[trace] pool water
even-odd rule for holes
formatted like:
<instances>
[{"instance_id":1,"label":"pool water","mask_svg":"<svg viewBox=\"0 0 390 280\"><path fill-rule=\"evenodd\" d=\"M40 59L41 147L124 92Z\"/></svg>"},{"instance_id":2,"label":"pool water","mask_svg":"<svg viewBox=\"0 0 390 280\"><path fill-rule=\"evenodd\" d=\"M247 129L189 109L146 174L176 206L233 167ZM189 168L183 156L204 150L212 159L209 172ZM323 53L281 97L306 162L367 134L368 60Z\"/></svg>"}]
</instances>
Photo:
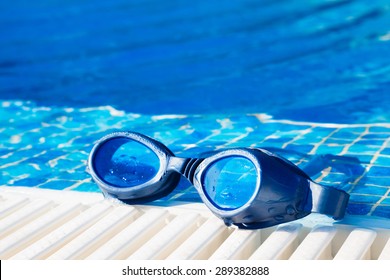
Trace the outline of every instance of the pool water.
<instances>
[{"instance_id":1,"label":"pool water","mask_svg":"<svg viewBox=\"0 0 390 280\"><path fill-rule=\"evenodd\" d=\"M319 163L311 175L316 181L346 190L352 195L347 209L350 214L390 217L390 93L390 4L386 1L253 1L163 1L152 0L144 1L15 1L0 4L0 185L4 187L20 186L92 192L100 191L85 171L86 160L94 142L107 133L118 130L133 130L152 136L166 144L175 154L189 156L206 151L236 146L270 147L308 171L308 164ZM199 201L198 193L183 180L177 189L164 200ZM320 155L341 155L343 160L335 161L320 160Z\"/></svg>"}]
</instances>

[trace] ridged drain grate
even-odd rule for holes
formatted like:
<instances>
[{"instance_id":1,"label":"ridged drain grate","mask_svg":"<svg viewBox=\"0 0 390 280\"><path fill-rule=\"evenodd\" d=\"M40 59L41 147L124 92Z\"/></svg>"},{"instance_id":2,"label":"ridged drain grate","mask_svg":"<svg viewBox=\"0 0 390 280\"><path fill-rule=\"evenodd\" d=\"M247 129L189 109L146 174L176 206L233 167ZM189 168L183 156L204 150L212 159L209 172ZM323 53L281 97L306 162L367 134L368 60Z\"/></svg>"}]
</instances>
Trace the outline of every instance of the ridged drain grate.
<instances>
[{"instance_id":1,"label":"ridged drain grate","mask_svg":"<svg viewBox=\"0 0 390 280\"><path fill-rule=\"evenodd\" d=\"M18 188L1 188L0 193L0 259L268 259L390 259L390 230L386 229L351 226L320 222L314 226L308 226L304 220L262 230L248 231L227 227L200 204L190 204L167 207L155 206L130 206L103 199L100 194Z\"/></svg>"}]
</instances>

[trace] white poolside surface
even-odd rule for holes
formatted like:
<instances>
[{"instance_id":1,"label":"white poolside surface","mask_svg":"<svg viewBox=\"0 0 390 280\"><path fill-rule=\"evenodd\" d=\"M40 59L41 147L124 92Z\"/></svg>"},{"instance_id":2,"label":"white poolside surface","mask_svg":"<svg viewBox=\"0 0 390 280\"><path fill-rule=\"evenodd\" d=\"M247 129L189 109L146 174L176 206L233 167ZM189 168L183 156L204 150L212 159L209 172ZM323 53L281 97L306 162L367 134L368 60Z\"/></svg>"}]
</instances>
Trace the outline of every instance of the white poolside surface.
<instances>
[{"instance_id":1,"label":"white poolside surface","mask_svg":"<svg viewBox=\"0 0 390 280\"><path fill-rule=\"evenodd\" d=\"M105 200L101 194L16 187L2 187L0 191L0 259L70 259L74 260L85 259L138 259L169 259L174 260L199 259L203 260L208 259L220 260L229 259L271 260L278 259L310 260L319 259L323 260L390 259L390 220L367 217L348 217L341 223L335 223L330 219L320 215L313 214L298 221L266 229L251 231L227 227L202 204L185 204L173 206L130 206L111 200Z\"/></svg>"}]
</instances>

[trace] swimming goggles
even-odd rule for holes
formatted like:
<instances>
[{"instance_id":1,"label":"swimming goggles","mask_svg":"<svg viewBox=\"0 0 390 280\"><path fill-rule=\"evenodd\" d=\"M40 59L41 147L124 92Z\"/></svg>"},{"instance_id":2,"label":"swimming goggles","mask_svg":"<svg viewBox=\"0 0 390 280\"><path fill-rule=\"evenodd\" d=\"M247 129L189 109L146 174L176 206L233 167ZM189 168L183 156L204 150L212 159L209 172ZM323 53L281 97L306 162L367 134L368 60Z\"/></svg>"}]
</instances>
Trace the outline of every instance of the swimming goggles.
<instances>
[{"instance_id":1,"label":"swimming goggles","mask_svg":"<svg viewBox=\"0 0 390 280\"><path fill-rule=\"evenodd\" d=\"M104 137L97 142L91 151L88 162L88 170L94 180L106 196L113 197L129 204L135 204L147 202L159 199L169 194L177 186L182 174L190 181L198 192L202 200L213 213L224 221L227 226L234 225L246 229L257 229L271 226L299 219L313 212L323 213L336 219L341 219L344 215L349 196L346 192L327 186L320 185L311 180L309 176L291 162L275 154L263 149L255 148L233 148L215 152L195 158L187 158L177 157L163 144L147 136L133 132L114 132Z\"/></svg>"}]
</instances>

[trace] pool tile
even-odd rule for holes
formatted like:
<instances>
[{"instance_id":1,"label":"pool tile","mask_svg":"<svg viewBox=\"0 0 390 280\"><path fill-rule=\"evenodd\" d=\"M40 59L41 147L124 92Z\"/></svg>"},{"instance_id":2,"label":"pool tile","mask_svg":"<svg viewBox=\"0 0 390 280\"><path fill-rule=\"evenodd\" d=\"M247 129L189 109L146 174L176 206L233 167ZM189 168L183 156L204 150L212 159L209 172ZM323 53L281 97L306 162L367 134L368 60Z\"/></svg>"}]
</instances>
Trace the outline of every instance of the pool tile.
<instances>
[{"instance_id":1,"label":"pool tile","mask_svg":"<svg viewBox=\"0 0 390 280\"><path fill-rule=\"evenodd\" d=\"M379 127L369 127L369 134L363 134L367 130L367 126L356 127L309 125L274 120L259 122L256 117L248 115L225 116L221 115L204 116L198 115L190 116L153 116L116 113L109 108L101 107L84 109L68 108L49 108L41 109L30 104L11 102L7 108L0 107L0 116L14 114L15 110L19 110L21 119L13 119L11 128L8 119L4 117L0 123L4 128L0 138L0 185L34 187L82 191L99 192L97 185L91 181L85 170L88 155L94 143L103 136L111 132L121 130L135 130L157 138L170 147L177 155L190 157L203 152L223 148L244 146L273 148L278 153L304 168L309 161L316 159L311 155L330 154L356 157L362 162L359 166L355 163L336 165L324 173L313 174L313 178L322 183L351 191L351 197L348 210L350 214L365 215L375 208L371 215L386 216L389 203L388 192L390 188L390 146L385 145L387 130ZM173 199L185 202L201 202L195 189L182 182L165 200ZM322 166L324 170L329 166Z\"/></svg>"}]
</instances>

